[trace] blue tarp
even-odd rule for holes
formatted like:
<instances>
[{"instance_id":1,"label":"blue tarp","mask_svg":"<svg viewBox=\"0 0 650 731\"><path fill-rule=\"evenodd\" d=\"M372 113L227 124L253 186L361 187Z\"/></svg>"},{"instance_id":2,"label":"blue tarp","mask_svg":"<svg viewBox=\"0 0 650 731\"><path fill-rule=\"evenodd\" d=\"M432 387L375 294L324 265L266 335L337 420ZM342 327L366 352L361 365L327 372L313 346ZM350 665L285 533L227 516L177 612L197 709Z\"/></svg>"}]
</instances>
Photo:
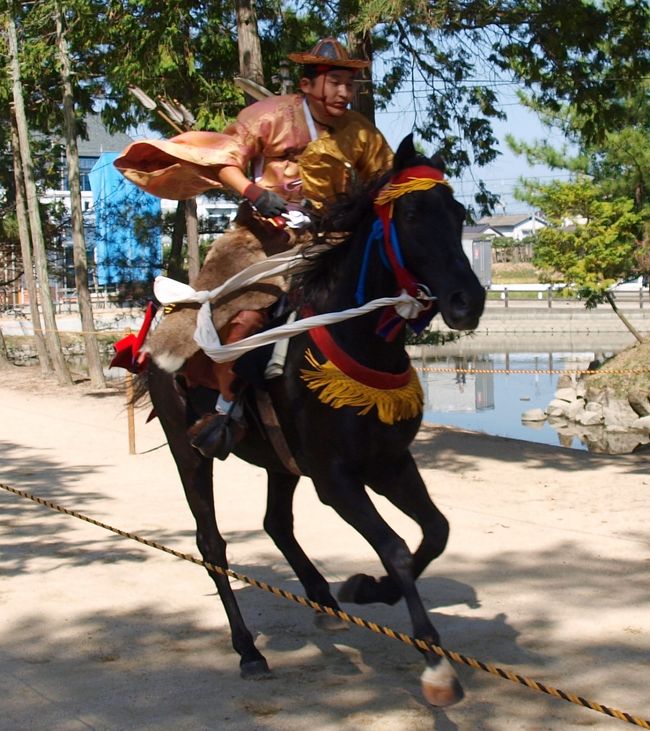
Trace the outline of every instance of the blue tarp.
<instances>
[{"instance_id":1,"label":"blue tarp","mask_svg":"<svg viewBox=\"0 0 650 731\"><path fill-rule=\"evenodd\" d=\"M95 216L95 255L98 283L102 286L133 282L152 281L160 272L162 253L160 218L161 205L159 199L142 191L124 178L112 164L119 152L102 153L89 174L90 184L93 195Z\"/></svg>"}]
</instances>

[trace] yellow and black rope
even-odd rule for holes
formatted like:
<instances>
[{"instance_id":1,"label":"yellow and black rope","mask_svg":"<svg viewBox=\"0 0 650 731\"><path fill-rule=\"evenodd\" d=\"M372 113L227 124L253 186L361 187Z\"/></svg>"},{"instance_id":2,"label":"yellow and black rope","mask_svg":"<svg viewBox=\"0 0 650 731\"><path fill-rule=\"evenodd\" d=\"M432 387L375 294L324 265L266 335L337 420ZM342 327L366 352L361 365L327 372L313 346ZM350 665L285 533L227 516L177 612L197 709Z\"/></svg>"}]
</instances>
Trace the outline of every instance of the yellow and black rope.
<instances>
[{"instance_id":1,"label":"yellow and black rope","mask_svg":"<svg viewBox=\"0 0 650 731\"><path fill-rule=\"evenodd\" d=\"M50 509L76 518L142 544L203 567L211 572L224 575L319 612L324 613L355 625L400 641L423 652L431 652L455 662L480 670L548 695L646 729L650 729L650 720L636 717L628 713L542 683L533 679L425 641L345 612L321 605L307 598L231 570L210 563L190 554L184 553L129 532L114 527L52 502L6 484L0 483L0 488L17 496L25 498Z\"/></svg>"}]
</instances>

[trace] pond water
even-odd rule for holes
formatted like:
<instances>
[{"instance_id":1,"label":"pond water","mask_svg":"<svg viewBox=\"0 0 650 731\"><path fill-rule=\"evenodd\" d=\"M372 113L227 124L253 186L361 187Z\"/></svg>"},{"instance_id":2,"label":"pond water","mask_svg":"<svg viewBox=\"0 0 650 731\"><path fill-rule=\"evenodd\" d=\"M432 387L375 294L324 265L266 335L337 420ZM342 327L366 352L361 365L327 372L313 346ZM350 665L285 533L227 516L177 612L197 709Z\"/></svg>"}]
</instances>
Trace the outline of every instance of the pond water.
<instances>
[{"instance_id":1,"label":"pond water","mask_svg":"<svg viewBox=\"0 0 650 731\"><path fill-rule=\"evenodd\" d=\"M431 424L452 426L493 435L587 451L590 447L577 436L560 433L547 422L522 422L521 416L525 411L535 408L545 409L554 397L561 371L585 370L593 360L604 360L632 344L632 337L624 333L596 333L589 335L509 335L497 334L465 337L459 341L441 346L411 346L411 358L422 382L425 398L424 421ZM125 370L106 368L113 353L103 354L106 376L110 379L125 377ZM75 372L88 373L84 356L71 356L67 360ZM506 370L522 372L502 373Z\"/></svg>"},{"instance_id":2,"label":"pond water","mask_svg":"<svg viewBox=\"0 0 650 731\"><path fill-rule=\"evenodd\" d=\"M412 352L413 364L418 370L425 394L425 423L447 425L484 433L587 451L587 445L576 436L561 434L547 422L522 422L521 417L524 411L535 408L545 409L554 396L560 376L556 371L584 370L593 361L610 357L632 343L626 336L599 336L574 338L542 336L536 340L514 339L500 342L494 337L472 338L466 343L451 343L444 346L422 346L419 353ZM523 371L515 373L502 373L506 370Z\"/></svg>"}]
</instances>

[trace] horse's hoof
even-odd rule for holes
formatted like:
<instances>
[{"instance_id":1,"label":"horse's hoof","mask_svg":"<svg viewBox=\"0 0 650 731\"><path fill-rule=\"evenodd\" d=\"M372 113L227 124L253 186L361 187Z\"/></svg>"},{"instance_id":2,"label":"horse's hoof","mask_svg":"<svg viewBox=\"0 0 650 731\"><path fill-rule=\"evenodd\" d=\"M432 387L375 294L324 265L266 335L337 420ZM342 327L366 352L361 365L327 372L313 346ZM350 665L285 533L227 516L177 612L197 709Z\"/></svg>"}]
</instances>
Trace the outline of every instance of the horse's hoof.
<instances>
[{"instance_id":1,"label":"horse's hoof","mask_svg":"<svg viewBox=\"0 0 650 731\"><path fill-rule=\"evenodd\" d=\"M261 678L270 674L270 670L267 661L263 656L258 659L240 663L240 673L241 677L246 679L255 678Z\"/></svg>"},{"instance_id":2,"label":"horse's hoof","mask_svg":"<svg viewBox=\"0 0 650 731\"><path fill-rule=\"evenodd\" d=\"M349 624L340 619L339 617L333 616L323 612L317 612L314 617L314 624L317 629L328 631L341 631L349 629Z\"/></svg>"},{"instance_id":3,"label":"horse's hoof","mask_svg":"<svg viewBox=\"0 0 650 731\"><path fill-rule=\"evenodd\" d=\"M443 707L452 705L462 700L464 696L463 690L459 682L455 672L446 658L442 658L438 665L433 668L427 666L421 676L421 688L425 699L430 705L438 707Z\"/></svg>"}]
</instances>

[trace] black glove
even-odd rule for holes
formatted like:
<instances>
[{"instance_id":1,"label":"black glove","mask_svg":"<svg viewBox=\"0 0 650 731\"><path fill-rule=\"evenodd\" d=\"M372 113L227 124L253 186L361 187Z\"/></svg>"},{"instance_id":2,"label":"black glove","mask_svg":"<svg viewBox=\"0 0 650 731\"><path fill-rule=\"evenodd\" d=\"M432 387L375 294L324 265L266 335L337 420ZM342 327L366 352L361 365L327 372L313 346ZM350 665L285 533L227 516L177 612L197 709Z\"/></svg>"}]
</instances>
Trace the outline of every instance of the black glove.
<instances>
[{"instance_id":1,"label":"black glove","mask_svg":"<svg viewBox=\"0 0 650 731\"><path fill-rule=\"evenodd\" d=\"M248 186L244 192L244 196L253 204L256 209L262 216L270 218L277 216L288 210L287 205L287 201L279 195L272 191L264 189L253 183Z\"/></svg>"}]
</instances>

